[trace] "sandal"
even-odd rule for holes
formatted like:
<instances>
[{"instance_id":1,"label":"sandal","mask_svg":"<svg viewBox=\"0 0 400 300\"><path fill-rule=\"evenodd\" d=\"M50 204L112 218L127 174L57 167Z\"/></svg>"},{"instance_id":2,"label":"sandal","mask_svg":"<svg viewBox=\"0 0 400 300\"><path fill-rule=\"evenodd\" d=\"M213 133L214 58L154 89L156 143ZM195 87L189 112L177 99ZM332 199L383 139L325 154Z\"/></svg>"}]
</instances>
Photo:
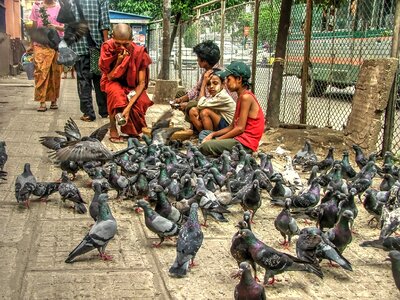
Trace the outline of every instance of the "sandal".
<instances>
[{"instance_id":1,"label":"sandal","mask_svg":"<svg viewBox=\"0 0 400 300\"><path fill-rule=\"evenodd\" d=\"M38 113L39 112L43 112L47 111L47 107L45 106L41 106L37 108Z\"/></svg>"},{"instance_id":2,"label":"sandal","mask_svg":"<svg viewBox=\"0 0 400 300\"><path fill-rule=\"evenodd\" d=\"M57 103L51 103L50 108L51 109L58 109L58 107Z\"/></svg>"},{"instance_id":3,"label":"sandal","mask_svg":"<svg viewBox=\"0 0 400 300\"><path fill-rule=\"evenodd\" d=\"M120 137L109 137L109 141L112 143L121 144L126 142L126 141L123 137L119 136Z\"/></svg>"},{"instance_id":4,"label":"sandal","mask_svg":"<svg viewBox=\"0 0 400 300\"><path fill-rule=\"evenodd\" d=\"M84 115L80 117L80 121L81 120L85 122L93 122L94 120L89 117L90 116Z\"/></svg>"}]
</instances>

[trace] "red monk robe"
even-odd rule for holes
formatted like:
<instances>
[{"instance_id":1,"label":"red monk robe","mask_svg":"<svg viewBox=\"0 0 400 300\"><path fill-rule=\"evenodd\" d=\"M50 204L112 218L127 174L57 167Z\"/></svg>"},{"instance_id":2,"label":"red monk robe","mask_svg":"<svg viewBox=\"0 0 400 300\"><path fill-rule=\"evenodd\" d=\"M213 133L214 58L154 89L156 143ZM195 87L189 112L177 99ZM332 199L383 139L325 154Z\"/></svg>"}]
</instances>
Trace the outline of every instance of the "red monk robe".
<instances>
[{"instance_id":1,"label":"red monk robe","mask_svg":"<svg viewBox=\"0 0 400 300\"><path fill-rule=\"evenodd\" d=\"M151 59L144 47L139 46L132 42L128 50L129 55L125 57L121 63L116 69L113 75L115 80L110 81L107 76L114 67L118 56L117 49L112 38L102 44L99 62L99 66L103 74L101 80L101 90L107 94L107 105L109 115L113 115L123 110L128 104L127 94L131 91L135 89L138 84L138 74L139 70L146 69L146 78L145 89L138 98L132 107L127 124L121 127L121 132L129 135L136 136L141 133L143 127L147 127L145 119L145 115L147 110L153 103L149 98L146 91L149 80L149 66L151 63Z\"/></svg>"}]
</instances>

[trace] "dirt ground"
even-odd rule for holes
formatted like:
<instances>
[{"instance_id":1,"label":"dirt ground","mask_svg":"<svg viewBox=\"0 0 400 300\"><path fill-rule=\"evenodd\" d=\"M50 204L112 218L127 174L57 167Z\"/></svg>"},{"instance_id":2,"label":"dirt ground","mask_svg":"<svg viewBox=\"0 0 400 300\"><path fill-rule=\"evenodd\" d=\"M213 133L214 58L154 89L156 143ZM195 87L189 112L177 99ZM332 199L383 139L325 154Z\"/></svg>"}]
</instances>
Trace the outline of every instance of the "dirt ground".
<instances>
[{"instance_id":1,"label":"dirt ground","mask_svg":"<svg viewBox=\"0 0 400 300\"><path fill-rule=\"evenodd\" d=\"M37 142L40 136L53 134L55 130L61 130L69 116L78 121L80 115L76 92L76 82L71 80L63 81L59 110L38 114L32 101L33 87L0 89L1 104L0 117L0 140L6 140L9 159L6 168L9 173L7 182L0 184L0 285L1 299L74 299L78 298L101 299L232 299L235 286L239 281L230 276L237 268L237 264L230 254L231 239L236 230L234 226L242 217L242 209L238 206L232 207L227 223L220 223L210 220L209 227L203 229L205 239L196 259L197 266L192 269L186 278L178 279L168 276L168 270L175 257L175 241L166 241L160 249L151 248L151 243L159 239L145 227L143 214L136 214L133 210L134 200L115 201L116 192L110 192L110 206L118 224L118 234L108 245L107 252L115 258L107 262L99 260L95 251L83 255L73 264L63 263L68 254L84 237L93 221L88 215L78 215L68 208L71 203L63 203L58 194L51 195L47 204L33 200L30 210L18 207L13 193L15 177L21 173L24 162L30 162L32 171L40 181L47 181L59 178L60 170L52 164L45 149ZM361 204L357 202L360 214L355 221L355 229L357 233L353 235L353 241L343 254L352 264L354 272L329 267L323 262L324 280L308 273L288 272L277 276L278 282L266 288L267 299L399 299L400 293L395 287L389 263L384 261L387 255L383 250L359 247L360 242L378 237L379 230L366 225L370 218ZM277 129L266 132L261 150L274 153L278 146L290 151L291 157L301 148L305 138L310 139L319 158L324 158L329 146L335 146L335 157L340 159L342 149L350 149L344 145L342 136L327 131ZM294 245L288 250L283 250L279 244L281 237L272 224L281 208L270 206L268 194L263 193L263 203L254 220L253 230L258 238L274 248L295 254ZM93 191L87 187L87 175L79 171L76 181L84 199L89 203L93 196ZM83 134L88 134L108 120L101 120L91 123L77 122ZM283 166L283 159L274 154L274 167L280 171ZM161 106L153 106L148 114L154 117L162 111ZM107 139L104 144L115 150L124 146L110 144ZM258 269L261 278L265 270ZM309 174L301 174L304 181ZM302 220L298 220L300 227L304 227Z\"/></svg>"}]
</instances>

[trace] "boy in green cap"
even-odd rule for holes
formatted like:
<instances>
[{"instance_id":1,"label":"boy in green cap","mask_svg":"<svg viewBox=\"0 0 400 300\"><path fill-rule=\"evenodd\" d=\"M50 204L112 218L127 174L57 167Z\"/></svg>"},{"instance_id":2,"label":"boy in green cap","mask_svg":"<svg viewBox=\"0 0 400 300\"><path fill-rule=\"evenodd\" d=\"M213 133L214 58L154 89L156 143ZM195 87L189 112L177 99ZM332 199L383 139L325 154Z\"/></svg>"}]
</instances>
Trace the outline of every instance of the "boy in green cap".
<instances>
[{"instance_id":1,"label":"boy in green cap","mask_svg":"<svg viewBox=\"0 0 400 300\"><path fill-rule=\"evenodd\" d=\"M236 92L238 96L234 118L230 126L211 133L203 140L199 148L202 153L206 155L220 155L225 150L230 151L237 143L241 143L244 147L252 151L256 151L264 130L264 117L262 109L259 104L257 99L253 93L249 90L250 84L249 80L251 76L250 68L242 62L233 61L226 69L219 74L222 78L226 77L226 87L232 92Z\"/></svg>"}]
</instances>

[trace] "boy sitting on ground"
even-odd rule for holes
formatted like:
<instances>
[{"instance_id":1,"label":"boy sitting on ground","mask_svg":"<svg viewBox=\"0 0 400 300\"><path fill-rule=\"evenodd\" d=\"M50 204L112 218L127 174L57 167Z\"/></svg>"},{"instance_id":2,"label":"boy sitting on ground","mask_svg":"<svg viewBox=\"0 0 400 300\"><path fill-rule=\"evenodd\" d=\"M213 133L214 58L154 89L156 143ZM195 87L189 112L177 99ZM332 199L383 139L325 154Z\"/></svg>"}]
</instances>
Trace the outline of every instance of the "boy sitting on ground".
<instances>
[{"instance_id":1,"label":"boy sitting on ground","mask_svg":"<svg viewBox=\"0 0 400 300\"><path fill-rule=\"evenodd\" d=\"M191 119L194 126L200 134L199 138L203 138L208 135L212 131L217 131L230 125L234 116L236 104L232 97L228 93L224 87L223 78L221 78L219 73L212 70L209 70L205 72L199 95L199 100L196 107L192 108L190 114L196 117ZM206 89L208 91L209 97L206 96Z\"/></svg>"},{"instance_id":2,"label":"boy sitting on ground","mask_svg":"<svg viewBox=\"0 0 400 300\"><path fill-rule=\"evenodd\" d=\"M199 148L202 153L206 155L212 155L216 156L221 154L225 150L230 151L237 143L241 143L247 151L256 151L264 130L264 117L262 109L259 104L257 99L253 93L248 89L250 85L249 81L251 74L250 68L245 63L233 61L224 71L221 72L220 77L225 77L227 87L231 92L236 91L238 96L233 122L227 128L212 132L204 138Z\"/></svg>"}]
</instances>

